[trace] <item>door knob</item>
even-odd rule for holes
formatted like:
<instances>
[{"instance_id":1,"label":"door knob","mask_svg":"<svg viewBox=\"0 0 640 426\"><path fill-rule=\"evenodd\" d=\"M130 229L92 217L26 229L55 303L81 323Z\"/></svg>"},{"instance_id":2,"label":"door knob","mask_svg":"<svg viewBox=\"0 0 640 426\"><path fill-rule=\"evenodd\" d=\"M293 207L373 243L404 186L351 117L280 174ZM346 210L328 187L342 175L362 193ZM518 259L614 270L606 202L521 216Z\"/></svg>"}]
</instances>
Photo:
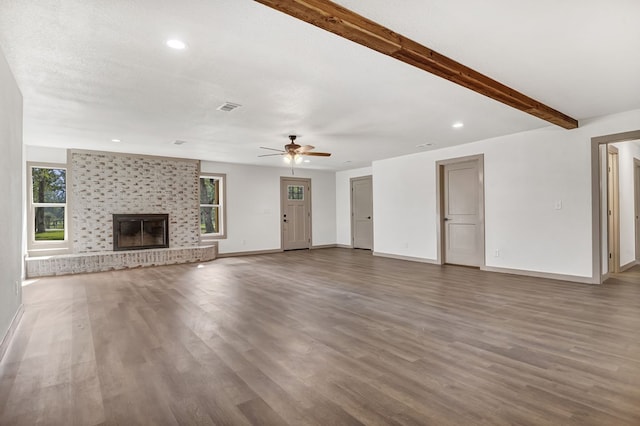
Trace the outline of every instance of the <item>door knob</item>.
<instances>
[{"instance_id":1,"label":"door knob","mask_svg":"<svg viewBox=\"0 0 640 426\"><path fill-rule=\"evenodd\" d=\"M371 219L371 216L368 216L367 219Z\"/></svg>"},{"instance_id":2,"label":"door knob","mask_svg":"<svg viewBox=\"0 0 640 426\"><path fill-rule=\"evenodd\" d=\"M451 219L447 218L444 218L444 221L448 221Z\"/></svg>"}]
</instances>

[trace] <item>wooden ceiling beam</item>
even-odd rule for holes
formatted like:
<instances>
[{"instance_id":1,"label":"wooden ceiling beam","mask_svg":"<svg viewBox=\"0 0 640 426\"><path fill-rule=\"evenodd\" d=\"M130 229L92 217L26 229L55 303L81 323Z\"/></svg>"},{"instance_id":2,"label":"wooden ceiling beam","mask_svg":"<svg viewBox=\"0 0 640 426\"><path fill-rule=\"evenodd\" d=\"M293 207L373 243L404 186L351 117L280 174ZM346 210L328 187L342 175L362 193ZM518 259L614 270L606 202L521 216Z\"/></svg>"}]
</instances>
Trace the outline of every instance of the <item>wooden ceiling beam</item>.
<instances>
[{"instance_id":1,"label":"wooden ceiling beam","mask_svg":"<svg viewBox=\"0 0 640 426\"><path fill-rule=\"evenodd\" d=\"M384 54L438 76L517 109L567 129L578 128L578 121L497 81L435 51L424 46L354 12L328 0L254 0L260 3Z\"/></svg>"}]
</instances>

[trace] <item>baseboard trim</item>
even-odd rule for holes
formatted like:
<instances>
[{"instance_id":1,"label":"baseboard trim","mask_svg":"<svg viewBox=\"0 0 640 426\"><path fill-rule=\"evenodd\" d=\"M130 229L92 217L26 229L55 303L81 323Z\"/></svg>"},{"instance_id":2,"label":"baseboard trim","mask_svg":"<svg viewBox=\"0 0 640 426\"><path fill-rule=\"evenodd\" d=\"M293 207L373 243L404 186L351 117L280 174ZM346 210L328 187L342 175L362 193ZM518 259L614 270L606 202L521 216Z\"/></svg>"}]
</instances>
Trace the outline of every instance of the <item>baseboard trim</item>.
<instances>
[{"instance_id":1,"label":"baseboard trim","mask_svg":"<svg viewBox=\"0 0 640 426\"><path fill-rule=\"evenodd\" d=\"M236 252L218 253L218 258L236 257L245 256L261 255L266 254L282 253L284 251L281 249L271 249L269 250L262 250L250 251Z\"/></svg>"},{"instance_id":2,"label":"baseboard trim","mask_svg":"<svg viewBox=\"0 0 640 426\"><path fill-rule=\"evenodd\" d=\"M591 277L584 277L569 275L515 269L486 266L481 266L480 270L484 271L532 277L574 282L584 284L596 284ZM441 265L436 259L429 259L378 252L373 252L374 256L424 263L428 264Z\"/></svg>"},{"instance_id":3,"label":"baseboard trim","mask_svg":"<svg viewBox=\"0 0 640 426\"><path fill-rule=\"evenodd\" d=\"M420 258L416 257L400 255L393 254L380 252L375 252L375 251L371 253L375 256L401 260L416 262L430 264L440 265L437 260L433 259Z\"/></svg>"},{"instance_id":4,"label":"baseboard trim","mask_svg":"<svg viewBox=\"0 0 640 426\"><path fill-rule=\"evenodd\" d=\"M326 244L324 245L317 245L311 246L311 248L312 250L317 249L324 249L331 248L335 248L338 246L335 244Z\"/></svg>"},{"instance_id":5,"label":"baseboard trim","mask_svg":"<svg viewBox=\"0 0 640 426\"><path fill-rule=\"evenodd\" d=\"M282 249L272 249L268 250L264 250L250 251L238 252L218 253L218 258L234 257L245 256L268 254L281 253L285 251ZM320 249L335 248L339 246L336 244L328 244L324 245L316 245L309 247L310 250Z\"/></svg>"},{"instance_id":6,"label":"baseboard trim","mask_svg":"<svg viewBox=\"0 0 640 426\"><path fill-rule=\"evenodd\" d=\"M10 325L7 331L0 344L0 360L1 362L12 340L16 330L22 318L24 311L24 306L25 305L21 304L18 309L12 320Z\"/></svg>"},{"instance_id":7,"label":"baseboard trim","mask_svg":"<svg viewBox=\"0 0 640 426\"><path fill-rule=\"evenodd\" d=\"M338 248L353 249L353 245L341 244L336 244L335 246Z\"/></svg>"},{"instance_id":8,"label":"baseboard trim","mask_svg":"<svg viewBox=\"0 0 640 426\"><path fill-rule=\"evenodd\" d=\"M640 263L638 260L634 260L620 267L620 272L623 272L634 267L635 266L640 264Z\"/></svg>"},{"instance_id":9,"label":"baseboard trim","mask_svg":"<svg viewBox=\"0 0 640 426\"><path fill-rule=\"evenodd\" d=\"M595 284L592 277L582 277L578 276L561 274L541 272L498 267L487 266L483 266L479 268L484 271L508 274L540 278L574 282L584 284Z\"/></svg>"}]
</instances>

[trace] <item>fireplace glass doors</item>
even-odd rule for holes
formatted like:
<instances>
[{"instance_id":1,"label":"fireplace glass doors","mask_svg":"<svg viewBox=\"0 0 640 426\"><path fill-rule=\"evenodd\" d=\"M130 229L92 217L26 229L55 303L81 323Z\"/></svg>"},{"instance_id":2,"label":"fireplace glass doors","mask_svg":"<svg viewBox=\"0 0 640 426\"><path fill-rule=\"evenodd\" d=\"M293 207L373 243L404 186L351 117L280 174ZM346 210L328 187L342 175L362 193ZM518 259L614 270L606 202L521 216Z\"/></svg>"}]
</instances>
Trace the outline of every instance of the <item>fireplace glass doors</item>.
<instances>
[{"instance_id":1,"label":"fireplace glass doors","mask_svg":"<svg viewBox=\"0 0 640 426\"><path fill-rule=\"evenodd\" d=\"M165 248L169 247L168 214L113 214L113 243L114 251L159 248Z\"/></svg>"}]
</instances>

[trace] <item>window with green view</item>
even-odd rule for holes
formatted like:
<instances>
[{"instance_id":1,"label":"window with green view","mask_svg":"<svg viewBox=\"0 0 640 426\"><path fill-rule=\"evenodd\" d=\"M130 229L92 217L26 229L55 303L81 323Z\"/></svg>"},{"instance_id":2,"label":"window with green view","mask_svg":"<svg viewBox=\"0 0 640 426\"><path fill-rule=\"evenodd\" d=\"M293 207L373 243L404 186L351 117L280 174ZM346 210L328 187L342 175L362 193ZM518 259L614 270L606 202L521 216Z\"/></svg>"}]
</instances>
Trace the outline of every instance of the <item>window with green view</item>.
<instances>
[{"instance_id":1,"label":"window with green view","mask_svg":"<svg viewBox=\"0 0 640 426\"><path fill-rule=\"evenodd\" d=\"M31 167L31 199L33 223L33 236L35 241L64 241L66 238L65 229L66 207L66 168Z\"/></svg>"},{"instance_id":2,"label":"window with green view","mask_svg":"<svg viewBox=\"0 0 640 426\"><path fill-rule=\"evenodd\" d=\"M213 176L201 176L199 181L200 195L200 231L203 236L211 236L220 237L224 235L224 211L223 207L224 191L224 176L219 175Z\"/></svg>"}]
</instances>

